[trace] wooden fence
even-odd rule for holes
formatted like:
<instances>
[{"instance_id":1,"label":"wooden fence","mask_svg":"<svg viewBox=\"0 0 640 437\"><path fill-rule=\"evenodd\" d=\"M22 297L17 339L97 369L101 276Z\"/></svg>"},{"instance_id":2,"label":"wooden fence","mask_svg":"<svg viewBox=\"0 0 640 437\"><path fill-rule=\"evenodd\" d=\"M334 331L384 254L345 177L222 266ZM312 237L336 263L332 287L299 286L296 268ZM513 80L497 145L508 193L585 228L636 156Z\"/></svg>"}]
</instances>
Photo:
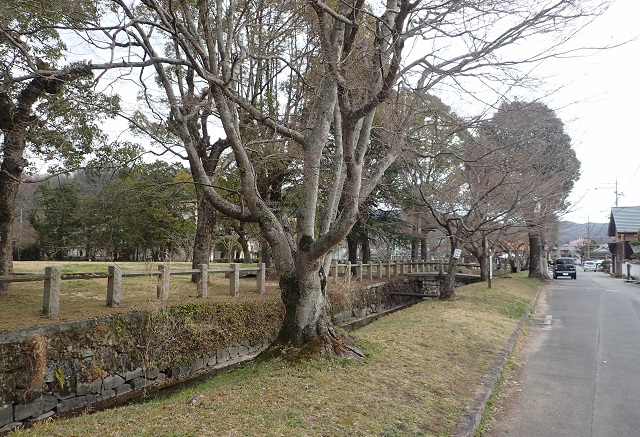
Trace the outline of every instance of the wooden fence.
<instances>
[{"instance_id":1,"label":"wooden fence","mask_svg":"<svg viewBox=\"0 0 640 437\"><path fill-rule=\"evenodd\" d=\"M239 297L239 280L241 272L256 274L256 287L259 294L265 294L265 263L260 263L253 267L240 267L240 264L234 263L228 268L210 269L207 264L202 264L195 269L171 270L169 265L159 264L157 271L123 271L119 265L109 265L107 273L62 273L61 266L50 266L45 268L44 274L19 274L0 276L0 283L44 281L43 302L43 315L58 315L60 310L60 296L61 280L81 280L107 278L106 307L116 307L121 303L122 277L157 276L157 300L166 301L169 297L170 275L197 275L197 297L206 298L208 294L208 281L210 273L223 273L229 277L229 295ZM444 274L444 261L423 261L401 260L399 261L382 261L356 264L333 262L328 275L335 283L341 276L348 284L353 279L360 282L365 278L371 280L375 278L382 279L405 274L420 273ZM474 269L480 268L477 264L458 264L458 266Z\"/></svg>"},{"instance_id":2,"label":"wooden fence","mask_svg":"<svg viewBox=\"0 0 640 437\"><path fill-rule=\"evenodd\" d=\"M50 266L45 268L44 274L20 274L0 276L0 283L44 281L43 302L43 314L57 316L60 310L60 298L61 280L82 280L102 278L107 278L106 306L113 307L120 305L123 277L150 276L157 276L157 299L165 301L169 298L170 275L197 275L197 297L206 298L208 294L208 283L209 273L225 273L229 278L229 295L239 297L239 281L241 272L250 273L256 273L256 287L259 294L265 294L265 263L260 263L255 267L240 267L240 264L230 264L229 268L210 269L206 264L199 265L197 269L171 270L169 265L158 265L158 271L123 271L121 267L117 265L109 266L107 273L67 273L63 274L61 266Z\"/></svg>"}]
</instances>

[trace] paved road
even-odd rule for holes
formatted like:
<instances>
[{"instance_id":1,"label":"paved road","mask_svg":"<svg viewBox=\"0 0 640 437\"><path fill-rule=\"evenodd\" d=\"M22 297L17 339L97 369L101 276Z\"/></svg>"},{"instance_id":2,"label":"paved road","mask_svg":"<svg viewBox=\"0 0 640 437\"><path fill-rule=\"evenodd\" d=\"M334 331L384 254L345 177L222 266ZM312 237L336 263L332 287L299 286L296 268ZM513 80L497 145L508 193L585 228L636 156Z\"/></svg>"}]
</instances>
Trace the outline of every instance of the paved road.
<instances>
[{"instance_id":1,"label":"paved road","mask_svg":"<svg viewBox=\"0 0 640 437\"><path fill-rule=\"evenodd\" d=\"M494 437L514 436L521 437L553 437L566 436L623 437L640 436L640 285L627 283L619 279L614 279L603 273L584 272L579 268L577 280L562 278L554 281L541 295L534 317L543 320L547 314L552 316L551 326L529 326L516 358L522 362L521 368L506 385L503 398L497 401L496 418L487 435Z\"/></svg>"}]
</instances>

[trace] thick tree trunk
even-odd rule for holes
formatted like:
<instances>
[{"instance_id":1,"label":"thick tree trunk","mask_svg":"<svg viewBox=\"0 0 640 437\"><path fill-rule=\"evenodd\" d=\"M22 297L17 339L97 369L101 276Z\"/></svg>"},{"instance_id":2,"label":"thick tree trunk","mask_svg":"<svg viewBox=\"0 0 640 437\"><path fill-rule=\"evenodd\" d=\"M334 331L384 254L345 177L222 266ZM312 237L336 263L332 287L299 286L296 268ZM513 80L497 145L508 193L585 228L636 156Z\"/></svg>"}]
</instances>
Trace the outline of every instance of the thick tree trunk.
<instances>
[{"instance_id":1,"label":"thick tree trunk","mask_svg":"<svg viewBox=\"0 0 640 437\"><path fill-rule=\"evenodd\" d=\"M3 146L3 158L0 168L0 276L13 274L13 243L12 238L13 216L15 201L24 168L28 163L23 157L25 146L25 139L24 126L17 125L13 130L4 131L5 139ZM0 295L7 295L10 290L10 283L0 284Z\"/></svg>"},{"instance_id":2,"label":"thick tree trunk","mask_svg":"<svg viewBox=\"0 0 640 437\"><path fill-rule=\"evenodd\" d=\"M444 278L440 295L441 299L451 299L455 297L455 282L458 259L453 257L453 248L450 257L449 256L448 268Z\"/></svg>"},{"instance_id":3,"label":"thick tree trunk","mask_svg":"<svg viewBox=\"0 0 640 437\"><path fill-rule=\"evenodd\" d=\"M478 260L480 267L480 277L481 281L487 281L489 277L489 269L488 256L484 255L479 255Z\"/></svg>"},{"instance_id":4,"label":"thick tree trunk","mask_svg":"<svg viewBox=\"0 0 640 437\"><path fill-rule=\"evenodd\" d=\"M336 355L348 357L363 357L362 353L353 345L349 338L340 337L336 335L332 328L330 317L326 310L326 276L320 261L309 263L299 260L297 270L280 275L280 287L285 308L285 316L276 345L293 346L297 348L304 348L306 353L325 355Z\"/></svg>"},{"instance_id":5,"label":"thick tree trunk","mask_svg":"<svg viewBox=\"0 0 640 437\"><path fill-rule=\"evenodd\" d=\"M192 268L195 269L201 264L209 264L210 260L212 245L212 235L216 222L216 211L206 199L200 189L196 186L198 196L197 213L197 226L194 240L192 264ZM193 274L191 280L194 284L198 282L199 275Z\"/></svg>"},{"instance_id":6,"label":"thick tree trunk","mask_svg":"<svg viewBox=\"0 0 640 437\"><path fill-rule=\"evenodd\" d=\"M3 161L2 168L2 172L0 172L0 276L5 275L13 274L13 258L12 254L13 248L12 235L14 202L18 187L18 183L12 180L5 172L5 166ZM0 286L0 295L7 295L10 290L10 283L2 283Z\"/></svg>"},{"instance_id":7,"label":"thick tree trunk","mask_svg":"<svg viewBox=\"0 0 640 437\"><path fill-rule=\"evenodd\" d=\"M530 232L529 235L530 255L529 272L528 277L544 280L549 278L546 258L544 236L538 232Z\"/></svg>"}]
</instances>

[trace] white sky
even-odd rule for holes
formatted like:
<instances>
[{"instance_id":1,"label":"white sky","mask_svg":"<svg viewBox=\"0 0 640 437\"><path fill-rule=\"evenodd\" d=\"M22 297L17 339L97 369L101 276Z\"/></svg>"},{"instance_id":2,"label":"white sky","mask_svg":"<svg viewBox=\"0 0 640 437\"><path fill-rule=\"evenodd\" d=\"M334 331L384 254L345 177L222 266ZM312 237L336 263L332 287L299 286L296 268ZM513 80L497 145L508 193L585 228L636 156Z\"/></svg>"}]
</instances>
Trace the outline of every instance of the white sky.
<instances>
[{"instance_id":1,"label":"white sky","mask_svg":"<svg viewBox=\"0 0 640 437\"><path fill-rule=\"evenodd\" d=\"M581 223L594 222L608 222L609 209L615 205L616 179L619 192L624 193L618 199L619 206L640 206L640 143L638 132L640 95L639 72L640 39L622 46L597 53L588 57L578 59L556 60L545 66L556 75L548 81L561 88L551 98L542 100L555 110L565 124L565 129L572 139L574 148L581 163L582 177L577 183L570 198L574 207L563 219ZM575 42L577 46L587 47L613 44L640 36L640 29L637 24L640 16L640 2L636 0L615 0L607 12L588 26Z\"/></svg>"}]
</instances>

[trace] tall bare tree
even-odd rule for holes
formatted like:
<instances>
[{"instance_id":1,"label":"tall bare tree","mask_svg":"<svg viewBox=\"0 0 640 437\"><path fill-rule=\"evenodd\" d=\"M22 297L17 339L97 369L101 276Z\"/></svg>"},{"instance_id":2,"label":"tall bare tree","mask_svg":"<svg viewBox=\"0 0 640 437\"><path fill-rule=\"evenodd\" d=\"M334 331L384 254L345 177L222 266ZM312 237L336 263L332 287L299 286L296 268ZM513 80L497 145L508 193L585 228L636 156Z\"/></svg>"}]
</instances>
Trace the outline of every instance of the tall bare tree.
<instances>
[{"instance_id":1,"label":"tall bare tree","mask_svg":"<svg viewBox=\"0 0 640 437\"><path fill-rule=\"evenodd\" d=\"M282 344L316 347L318 352L345 354L358 353L333 331L326 312L325 275L331 249L347 235L356 220L361 205L402 150L405 141L390 142L371 157L371 135L377 110L397 93L394 88L401 82L425 91L448 81L476 75L485 82L510 76L498 74L520 62L535 61L554 54L550 47L523 56L502 50L533 35L564 31L572 21L599 13L598 2L559 0L553 2L471 1L439 2L388 0L382 4L360 0L327 3L320 0L281 2L270 0L237 1L231 0L143 0L132 4L123 0L103 0L111 13L104 24L96 23L86 29L89 41L111 51L112 63L94 62L92 68L140 68L137 78L147 78L147 67L152 68L163 97L166 126L179 138L192 167L194 178L216 210L237 220L257 222L273 253L287 314L278 340ZM189 122L200 115L203 107L216 116L231 150L242 193L241 203L233 203L214 189L197 149L198 137L190 128ZM262 143L271 142L299 176L294 214L287 214L287 204L266 199L260 189L259 170L264 155L255 152L255 127ZM193 92L185 98L175 74L193 75Z\"/></svg>"}]
</instances>

